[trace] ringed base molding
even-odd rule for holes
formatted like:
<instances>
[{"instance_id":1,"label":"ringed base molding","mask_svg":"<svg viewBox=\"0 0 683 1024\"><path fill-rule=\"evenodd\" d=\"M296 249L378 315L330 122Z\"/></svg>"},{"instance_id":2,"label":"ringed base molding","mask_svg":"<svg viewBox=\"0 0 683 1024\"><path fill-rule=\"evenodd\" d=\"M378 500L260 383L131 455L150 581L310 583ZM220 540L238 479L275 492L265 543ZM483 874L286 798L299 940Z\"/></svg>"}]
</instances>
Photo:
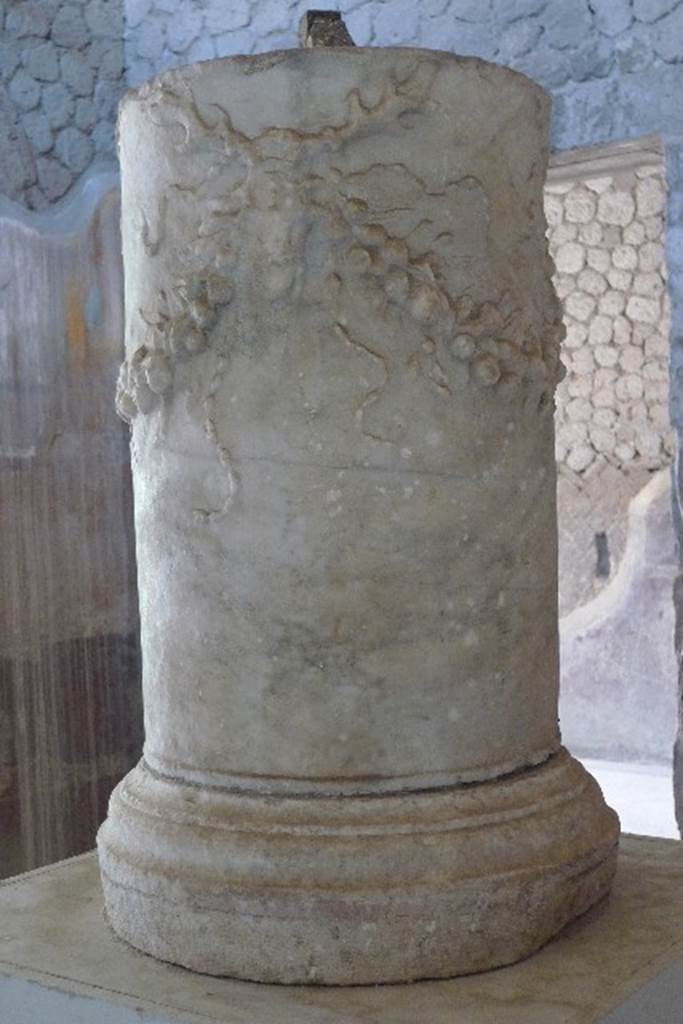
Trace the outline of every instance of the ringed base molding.
<instances>
[{"instance_id":1,"label":"ringed base molding","mask_svg":"<svg viewBox=\"0 0 683 1024\"><path fill-rule=\"evenodd\" d=\"M264 982L300 984L368 984L455 976L511 963L532 953L606 894L614 874L618 836L618 817L606 806L596 781L563 749L542 765L493 781L428 791L369 797L271 797L205 789L154 775L142 761L116 788L98 842L107 915L116 933L141 951L201 972Z\"/></svg>"}]
</instances>

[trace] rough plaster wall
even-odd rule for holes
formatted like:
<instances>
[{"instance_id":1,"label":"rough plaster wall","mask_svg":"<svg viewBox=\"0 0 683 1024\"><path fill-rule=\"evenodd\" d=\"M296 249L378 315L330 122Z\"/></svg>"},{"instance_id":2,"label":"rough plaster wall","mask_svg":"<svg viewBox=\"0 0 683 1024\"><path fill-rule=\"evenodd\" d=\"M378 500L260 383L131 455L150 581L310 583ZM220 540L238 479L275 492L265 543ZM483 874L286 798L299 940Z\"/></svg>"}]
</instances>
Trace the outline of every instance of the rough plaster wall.
<instances>
[{"instance_id":1,"label":"rough plaster wall","mask_svg":"<svg viewBox=\"0 0 683 1024\"><path fill-rule=\"evenodd\" d=\"M651 474L645 471L648 481L622 513L628 516L628 538L621 562L598 596L560 619L561 659L560 721L564 743L578 756L670 764L676 729L677 683L673 640L675 615L670 595L677 570L673 536L670 471L666 468ZM618 493L623 474L608 465L608 472L617 474L616 478L605 481L607 488L615 485Z\"/></svg>"},{"instance_id":2,"label":"rough plaster wall","mask_svg":"<svg viewBox=\"0 0 683 1024\"><path fill-rule=\"evenodd\" d=\"M559 466L558 483L559 611L561 619L594 598L611 583L620 566L628 538L627 512L630 502L650 480L651 473L642 466L631 466L627 471L616 467L600 455L583 474L577 474L563 466ZM641 617L640 626L645 634L650 627L648 615ZM674 550L673 534L669 539L669 549Z\"/></svg>"},{"instance_id":3,"label":"rough plaster wall","mask_svg":"<svg viewBox=\"0 0 683 1024\"><path fill-rule=\"evenodd\" d=\"M118 100L123 88L123 12L120 0L0 0L0 192L36 211L61 198L94 162L112 161L114 157L114 125Z\"/></svg>"}]
</instances>

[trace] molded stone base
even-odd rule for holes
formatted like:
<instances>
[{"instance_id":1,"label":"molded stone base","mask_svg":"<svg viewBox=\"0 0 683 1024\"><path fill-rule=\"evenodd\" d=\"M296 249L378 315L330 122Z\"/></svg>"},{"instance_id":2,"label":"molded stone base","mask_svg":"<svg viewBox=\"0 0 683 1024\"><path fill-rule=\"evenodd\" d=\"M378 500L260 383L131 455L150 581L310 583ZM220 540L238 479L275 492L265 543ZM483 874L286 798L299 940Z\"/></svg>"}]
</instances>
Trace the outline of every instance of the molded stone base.
<instances>
[{"instance_id":1,"label":"molded stone base","mask_svg":"<svg viewBox=\"0 0 683 1024\"><path fill-rule=\"evenodd\" d=\"M507 964L529 955L608 892L614 871L619 829L617 816L605 805L597 782L564 750L540 766L494 781L451 788L378 797L268 797L204 789L153 775L143 762L124 779L112 796L109 815L97 838L108 919L118 935L142 951L198 971L260 981L300 984L366 984L454 976Z\"/></svg>"}]
</instances>

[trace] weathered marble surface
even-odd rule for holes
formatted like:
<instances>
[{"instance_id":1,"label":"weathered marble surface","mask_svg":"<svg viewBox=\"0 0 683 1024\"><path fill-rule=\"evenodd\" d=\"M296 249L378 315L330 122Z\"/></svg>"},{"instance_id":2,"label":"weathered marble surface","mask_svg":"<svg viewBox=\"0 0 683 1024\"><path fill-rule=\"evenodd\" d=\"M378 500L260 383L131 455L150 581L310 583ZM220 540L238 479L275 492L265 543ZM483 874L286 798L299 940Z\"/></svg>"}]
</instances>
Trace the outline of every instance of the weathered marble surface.
<instances>
[{"instance_id":1,"label":"weathered marble surface","mask_svg":"<svg viewBox=\"0 0 683 1024\"><path fill-rule=\"evenodd\" d=\"M607 902L566 929L559 938L535 956L510 968L455 980L369 988L326 989L267 986L208 977L161 963L116 940L103 921L95 857L88 855L0 885L0 1004L8 1014L16 1007L26 1011L26 1020L62 1021L58 1011L63 1007L64 1024L105 1019L115 1024L294 1024L407 1024L422 1020L439 1024L596 1024L672 965L683 963L683 848L679 841L623 837L615 885ZM637 1024L662 1024L658 1018L641 1014Z\"/></svg>"},{"instance_id":2,"label":"weathered marble surface","mask_svg":"<svg viewBox=\"0 0 683 1024\"><path fill-rule=\"evenodd\" d=\"M507 70L438 53L343 50L213 62L170 73L125 101L120 125L128 357L119 379L118 409L133 422L132 449L147 705L145 760L156 771L205 783L290 792L315 788L352 792L419 787L491 777L543 759L558 749L555 488L551 398L559 366L560 311L548 274L541 193L545 168L548 100L538 87Z\"/></svg>"},{"instance_id":3,"label":"weathered marble surface","mask_svg":"<svg viewBox=\"0 0 683 1024\"><path fill-rule=\"evenodd\" d=\"M118 409L131 424L143 648L146 739L144 761L118 789L99 839L108 913L117 932L147 952L204 971L265 980L318 983L401 980L482 969L524 956L606 892L613 869L617 824L592 780L561 751L557 720L556 526L552 396L559 373L560 311L551 282L541 195L547 160L548 98L535 84L503 68L428 50L297 50L202 64L168 73L127 97L120 120L127 355L117 386Z\"/></svg>"}]
</instances>

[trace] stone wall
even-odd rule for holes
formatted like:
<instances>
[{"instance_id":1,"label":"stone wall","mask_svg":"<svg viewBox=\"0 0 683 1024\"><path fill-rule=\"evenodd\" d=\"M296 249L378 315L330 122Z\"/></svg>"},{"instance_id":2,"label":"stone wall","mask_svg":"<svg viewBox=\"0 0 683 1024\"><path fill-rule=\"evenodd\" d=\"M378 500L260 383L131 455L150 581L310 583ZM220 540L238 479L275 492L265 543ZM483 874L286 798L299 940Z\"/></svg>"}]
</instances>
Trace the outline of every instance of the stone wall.
<instances>
[{"instance_id":1,"label":"stone wall","mask_svg":"<svg viewBox=\"0 0 683 1024\"><path fill-rule=\"evenodd\" d=\"M114 125L118 100L124 86L122 4L117 0L21 0L0 5L0 188L5 196L38 211L61 198L93 163L114 160Z\"/></svg>"},{"instance_id":2,"label":"stone wall","mask_svg":"<svg viewBox=\"0 0 683 1024\"><path fill-rule=\"evenodd\" d=\"M562 616L597 595L614 577L626 545L628 504L647 482L652 472L670 464L674 445L669 409L670 301L667 290L664 217L666 190L663 156L657 138L649 137L632 143L570 151L553 158L545 190L550 250L557 267L555 285L564 306L567 335L562 347L567 373L556 394L556 450L559 468L558 507L560 546L560 611Z\"/></svg>"},{"instance_id":3,"label":"stone wall","mask_svg":"<svg viewBox=\"0 0 683 1024\"><path fill-rule=\"evenodd\" d=\"M683 5L680 0L583 0L420 0L341 0L337 5L358 45L417 45L479 56L519 68L557 94L572 83L583 86L596 80L608 82L679 62L680 56L678 41L683 30ZM126 63L130 82L138 82L161 68L198 59L296 46L296 21L310 3L284 0L195 0L190 4L175 0L125 0L126 26ZM603 111L604 123L624 117L625 110ZM556 113L556 127L568 112L566 103Z\"/></svg>"},{"instance_id":4,"label":"stone wall","mask_svg":"<svg viewBox=\"0 0 683 1024\"><path fill-rule=\"evenodd\" d=\"M665 254L664 214L666 194L663 159L647 153L642 163L604 171L592 177L578 176L573 163L554 165L546 189L546 215L549 225L550 252L556 264L555 287L564 307L567 332L562 351L567 374L557 391L556 448L558 463L583 474L600 456L619 468L641 465L653 470L669 463L674 449L668 404L670 312Z\"/></svg>"}]
</instances>

